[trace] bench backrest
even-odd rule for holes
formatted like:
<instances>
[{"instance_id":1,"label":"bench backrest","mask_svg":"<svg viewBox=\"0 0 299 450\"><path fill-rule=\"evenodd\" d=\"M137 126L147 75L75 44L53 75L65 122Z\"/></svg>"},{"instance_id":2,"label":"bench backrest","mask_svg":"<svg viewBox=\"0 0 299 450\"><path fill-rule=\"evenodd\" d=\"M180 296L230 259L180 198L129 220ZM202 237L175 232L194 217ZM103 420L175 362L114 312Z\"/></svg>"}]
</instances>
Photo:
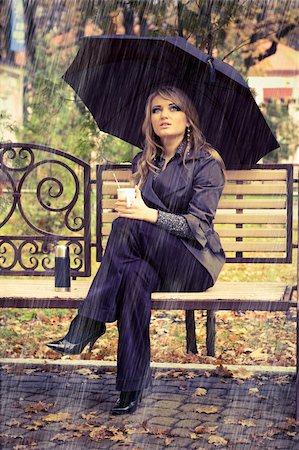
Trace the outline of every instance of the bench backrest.
<instances>
[{"instance_id":1,"label":"bench backrest","mask_svg":"<svg viewBox=\"0 0 299 450\"><path fill-rule=\"evenodd\" d=\"M246 170L230 170L226 172L227 179L214 222L215 228L219 234L227 257L227 262L250 262L254 263L263 262L292 262L292 228L293 206L293 165L257 165L253 168ZM98 167L98 179L99 189L102 193L101 214L98 224L100 232L103 238L102 245L104 250L111 227L111 223L118 215L113 209L116 196L116 185L113 173L115 174L122 187L130 186L130 165L106 165Z\"/></svg>"},{"instance_id":2,"label":"bench backrest","mask_svg":"<svg viewBox=\"0 0 299 450\"><path fill-rule=\"evenodd\" d=\"M115 173L122 186L130 186L131 164L98 165L96 169L96 180L91 179L91 169L90 165L73 156L62 151L38 145L16 143L18 144L0 144L0 276L15 275L54 275L54 245L58 243L69 245L71 257L71 276L90 276L93 260L92 247L96 249L96 260L100 262L111 227L111 223L117 215L113 209L116 196L116 185L113 173ZM298 174L293 179L293 165L258 165L250 170L227 171L227 182L219 206L215 220L215 228L219 232L227 257L227 262L292 262L292 250L293 182L298 181Z\"/></svg>"}]
</instances>

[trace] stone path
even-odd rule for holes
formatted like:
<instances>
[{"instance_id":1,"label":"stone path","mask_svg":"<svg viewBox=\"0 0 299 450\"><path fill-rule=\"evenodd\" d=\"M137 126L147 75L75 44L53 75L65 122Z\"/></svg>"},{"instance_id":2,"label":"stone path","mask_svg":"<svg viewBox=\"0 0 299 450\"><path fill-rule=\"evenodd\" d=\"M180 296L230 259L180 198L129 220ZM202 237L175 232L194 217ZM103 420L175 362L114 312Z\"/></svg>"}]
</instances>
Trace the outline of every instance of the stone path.
<instances>
[{"instance_id":1,"label":"stone path","mask_svg":"<svg viewBox=\"0 0 299 450\"><path fill-rule=\"evenodd\" d=\"M286 449L291 450L299 448L299 424L295 422L295 393L294 374L257 374L246 380L246 371L239 375L244 379L227 377L225 372L175 369L154 369L152 393L148 394L134 414L128 416L114 417L110 415L110 410L117 398L115 387L115 369L107 367L74 367L9 363L1 366L1 437L0 446L2 450L10 449L19 450L36 449L40 450L55 449L75 450L90 449L129 449L133 450L186 449L208 450L213 449L250 450Z\"/></svg>"}]
</instances>

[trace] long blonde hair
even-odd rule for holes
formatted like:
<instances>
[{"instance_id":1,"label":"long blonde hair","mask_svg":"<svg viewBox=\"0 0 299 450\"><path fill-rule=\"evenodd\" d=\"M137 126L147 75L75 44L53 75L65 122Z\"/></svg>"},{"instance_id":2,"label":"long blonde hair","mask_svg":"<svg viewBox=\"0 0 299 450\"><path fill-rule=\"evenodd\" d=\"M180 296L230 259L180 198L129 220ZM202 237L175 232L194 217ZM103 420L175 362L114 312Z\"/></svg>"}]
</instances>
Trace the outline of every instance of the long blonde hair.
<instances>
[{"instance_id":1,"label":"long blonde hair","mask_svg":"<svg viewBox=\"0 0 299 450\"><path fill-rule=\"evenodd\" d=\"M168 86L159 88L149 95L146 105L145 112L145 117L142 128L143 133L145 137L145 147L142 155L138 162L137 171L134 175L134 181L142 186L148 175L149 171L156 172L157 170L154 161L157 155L158 149L164 151L160 138L154 132L151 121L151 111L153 98L159 95L165 99L171 101L175 104L185 113L190 125L190 140L184 152L183 158L184 164L188 151L192 155L197 155L203 150L208 151L214 158L220 162L223 169L225 169L224 162L219 154L206 140L199 127L199 120L197 112L193 104L184 92L177 88Z\"/></svg>"}]
</instances>

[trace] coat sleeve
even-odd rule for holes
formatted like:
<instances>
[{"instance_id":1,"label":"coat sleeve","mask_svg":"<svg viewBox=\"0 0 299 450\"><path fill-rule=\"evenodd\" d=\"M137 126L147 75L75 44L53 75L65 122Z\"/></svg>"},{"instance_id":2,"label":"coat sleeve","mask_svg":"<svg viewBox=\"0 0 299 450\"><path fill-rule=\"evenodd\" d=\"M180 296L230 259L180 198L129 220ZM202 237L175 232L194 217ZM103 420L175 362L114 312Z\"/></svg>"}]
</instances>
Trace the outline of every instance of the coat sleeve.
<instances>
[{"instance_id":1,"label":"coat sleeve","mask_svg":"<svg viewBox=\"0 0 299 450\"><path fill-rule=\"evenodd\" d=\"M192 196L188 208L187 214L184 215L194 237L201 247L205 247L208 244L213 251L218 252L221 250L220 240L218 234L214 231L212 222L214 218L220 197L224 187L225 180L223 171L219 162L209 155L197 161L194 170L194 174L192 192Z\"/></svg>"}]
</instances>

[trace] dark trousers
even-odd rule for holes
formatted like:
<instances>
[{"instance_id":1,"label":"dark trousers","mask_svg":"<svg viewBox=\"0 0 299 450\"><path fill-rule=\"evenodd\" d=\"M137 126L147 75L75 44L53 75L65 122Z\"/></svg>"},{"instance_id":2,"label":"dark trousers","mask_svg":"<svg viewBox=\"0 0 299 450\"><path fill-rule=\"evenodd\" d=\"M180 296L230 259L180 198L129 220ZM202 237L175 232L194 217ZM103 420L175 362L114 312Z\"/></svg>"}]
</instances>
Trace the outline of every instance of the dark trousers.
<instances>
[{"instance_id":1,"label":"dark trousers","mask_svg":"<svg viewBox=\"0 0 299 450\"><path fill-rule=\"evenodd\" d=\"M117 372L116 389L123 391L138 390L145 388L151 383L150 364L150 339L149 330L151 311L151 292L156 291L203 291L209 288L213 283L212 279L206 270L185 247L179 238L147 222L137 220L118 218L113 223L106 249L101 265L93 281L86 299L79 308L79 314L102 322L112 322L117 320L119 334L117 364Z\"/></svg>"}]
</instances>

